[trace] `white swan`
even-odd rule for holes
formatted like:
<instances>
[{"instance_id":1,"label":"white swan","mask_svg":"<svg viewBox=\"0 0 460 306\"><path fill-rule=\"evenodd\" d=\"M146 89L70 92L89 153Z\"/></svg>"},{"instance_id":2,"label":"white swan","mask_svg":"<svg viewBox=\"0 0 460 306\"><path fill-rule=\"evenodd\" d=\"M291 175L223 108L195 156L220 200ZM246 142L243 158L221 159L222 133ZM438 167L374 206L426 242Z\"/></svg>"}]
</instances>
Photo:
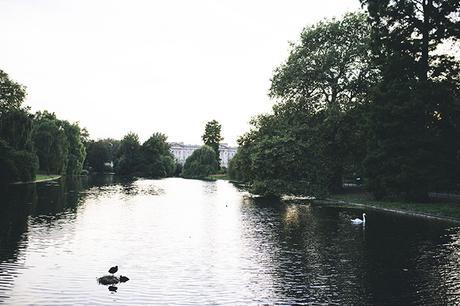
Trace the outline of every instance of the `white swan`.
<instances>
[{"instance_id":1,"label":"white swan","mask_svg":"<svg viewBox=\"0 0 460 306\"><path fill-rule=\"evenodd\" d=\"M366 218L366 214L364 212L362 215L363 219L362 220L358 218L354 219L353 219L350 221L354 224L361 224L365 225L366 220L365 216Z\"/></svg>"}]
</instances>

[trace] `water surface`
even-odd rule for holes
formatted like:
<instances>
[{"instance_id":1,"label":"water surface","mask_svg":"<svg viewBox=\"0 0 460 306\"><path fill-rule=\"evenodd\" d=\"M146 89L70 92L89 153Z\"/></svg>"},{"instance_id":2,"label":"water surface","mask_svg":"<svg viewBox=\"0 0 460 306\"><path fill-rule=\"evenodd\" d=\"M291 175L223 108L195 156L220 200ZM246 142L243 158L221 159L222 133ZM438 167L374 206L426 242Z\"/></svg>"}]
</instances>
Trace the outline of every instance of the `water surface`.
<instances>
[{"instance_id":1,"label":"water surface","mask_svg":"<svg viewBox=\"0 0 460 306\"><path fill-rule=\"evenodd\" d=\"M316 206L307 203L283 202L250 198L247 193L224 181L210 182L179 179L120 181L110 177L97 177L74 182L64 182L12 187L1 192L0 203L0 302L15 305L87 304L120 305L183 305L336 304L460 304L460 229L455 224L371 211L367 211L366 227L352 225L349 220L361 216L362 210ZM106 274L109 266L119 265L119 274L128 276L131 280L118 286L117 292L111 293L106 286L97 284L96 278Z\"/></svg>"}]
</instances>

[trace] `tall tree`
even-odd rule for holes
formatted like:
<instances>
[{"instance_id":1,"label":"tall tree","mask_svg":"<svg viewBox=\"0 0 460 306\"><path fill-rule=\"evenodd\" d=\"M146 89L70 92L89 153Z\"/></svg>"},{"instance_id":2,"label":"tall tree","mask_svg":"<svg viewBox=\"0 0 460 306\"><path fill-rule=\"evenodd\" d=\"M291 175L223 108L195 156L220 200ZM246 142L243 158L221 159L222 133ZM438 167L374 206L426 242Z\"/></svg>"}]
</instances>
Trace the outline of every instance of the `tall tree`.
<instances>
[{"instance_id":1,"label":"tall tree","mask_svg":"<svg viewBox=\"0 0 460 306\"><path fill-rule=\"evenodd\" d=\"M289 56L286 62L275 70L270 90L270 96L278 99L282 102L289 101L294 101L304 104L309 110L314 111L328 110L330 112L337 112L352 108L366 99L369 87L376 81L376 75L370 64L370 30L366 21L366 14L346 14L343 19L325 20L304 29L301 34L299 43L293 45Z\"/></svg>"},{"instance_id":2,"label":"tall tree","mask_svg":"<svg viewBox=\"0 0 460 306\"><path fill-rule=\"evenodd\" d=\"M17 83L9 78L8 74L1 70L0 71L0 112L13 108L19 108L22 104L26 95L25 87Z\"/></svg>"},{"instance_id":3,"label":"tall tree","mask_svg":"<svg viewBox=\"0 0 460 306\"><path fill-rule=\"evenodd\" d=\"M111 161L110 154L110 149L109 146L111 145L103 140L97 141L89 141L87 144L87 156L85 164L85 167L89 167L93 171L101 173L105 171L105 163L106 163Z\"/></svg>"},{"instance_id":4,"label":"tall tree","mask_svg":"<svg viewBox=\"0 0 460 306\"><path fill-rule=\"evenodd\" d=\"M370 30L364 14L346 14L343 19L326 20L305 28L301 34L300 43L294 44L286 62L275 70L270 90L270 96L279 100L280 104L276 106L282 113L299 111L304 114L305 120L311 120L311 116L317 116L323 120L312 120L321 126L316 127L319 133L315 137L321 149L323 167L315 167L323 172L322 176L327 176L327 189L332 192L336 192L342 188L342 179L345 174L347 164L354 164L359 165L362 154L357 154L356 147L362 147L362 127L358 125L357 116L362 114L363 105L367 102L370 88L378 78L377 71L371 66L370 39Z\"/></svg>"},{"instance_id":5,"label":"tall tree","mask_svg":"<svg viewBox=\"0 0 460 306\"><path fill-rule=\"evenodd\" d=\"M460 38L460 2L456 0L361 0L362 4L367 7L372 31L372 43L375 61L381 72L382 78L373 93L369 116L369 124L370 138L366 166L369 186L377 197L393 196L403 196L408 200L427 200L429 190L450 188L459 179L460 163L459 157L460 145L457 140L460 136L460 103L459 99L460 73L459 65L452 56L440 53L437 49L442 43Z\"/></svg>"},{"instance_id":6,"label":"tall tree","mask_svg":"<svg viewBox=\"0 0 460 306\"><path fill-rule=\"evenodd\" d=\"M45 111L36 113L32 137L34 143L34 147L37 153L39 159L40 169L48 174L52 173L57 174L66 174L68 161L69 144L61 121L57 119L54 113L50 113Z\"/></svg>"},{"instance_id":7,"label":"tall tree","mask_svg":"<svg viewBox=\"0 0 460 306\"><path fill-rule=\"evenodd\" d=\"M220 142L224 139L221 135L221 126L218 121L214 120L212 120L207 123L205 127L205 131L202 137L204 144L210 147L216 152L216 156L218 163L219 164L220 164L219 149Z\"/></svg>"},{"instance_id":8,"label":"tall tree","mask_svg":"<svg viewBox=\"0 0 460 306\"><path fill-rule=\"evenodd\" d=\"M86 149L84 143L83 144L84 138L82 135L82 130L77 122L72 124L67 121L61 121L62 126L65 134L68 145L68 150L66 175L73 176L80 175L82 171L84 162L86 157Z\"/></svg>"},{"instance_id":9,"label":"tall tree","mask_svg":"<svg viewBox=\"0 0 460 306\"><path fill-rule=\"evenodd\" d=\"M26 94L25 87L13 81L9 77L4 71L0 70L0 183L8 183L19 180L25 181L29 181L35 178L35 174L38 167L37 157L35 153L32 149L31 134L32 130L33 116L29 113L27 108L21 107Z\"/></svg>"}]
</instances>

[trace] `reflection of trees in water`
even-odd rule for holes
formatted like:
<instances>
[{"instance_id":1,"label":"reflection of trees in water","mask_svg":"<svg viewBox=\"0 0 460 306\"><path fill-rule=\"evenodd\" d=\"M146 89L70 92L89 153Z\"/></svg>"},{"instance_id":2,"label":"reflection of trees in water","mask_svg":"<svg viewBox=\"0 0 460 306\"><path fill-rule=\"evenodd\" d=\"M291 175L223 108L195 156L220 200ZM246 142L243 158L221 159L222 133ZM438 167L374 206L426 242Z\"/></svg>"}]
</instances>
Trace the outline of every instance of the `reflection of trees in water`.
<instances>
[{"instance_id":1,"label":"reflection of trees in water","mask_svg":"<svg viewBox=\"0 0 460 306\"><path fill-rule=\"evenodd\" d=\"M445 291L442 287L434 288L443 282L443 277L438 273L439 267L434 263L432 255L426 257L427 251L431 249L437 255L445 248L442 236L448 224L441 222L435 222L422 218L416 218L398 215L380 213L376 216L368 218L370 223L366 227L366 237L363 264L366 273L362 283L372 295L372 300L387 304L392 304L405 301L417 304L445 304ZM430 290L418 290L418 286L425 286L424 284L431 286Z\"/></svg>"},{"instance_id":2,"label":"reflection of trees in water","mask_svg":"<svg viewBox=\"0 0 460 306\"><path fill-rule=\"evenodd\" d=\"M15 251L19 241L26 237L28 226L29 215L32 217L33 222L39 222L50 223L64 216L74 218L79 204L83 202L85 194L81 192L87 184L78 177L71 180L66 181L62 179L57 181L37 184L13 185L7 187L0 191L1 200L0 211L0 259L5 259L6 254L5 250Z\"/></svg>"},{"instance_id":3,"label":"reflection of trees in water","mask_svg":"<svg viewBox=\"0 0 460 306\"><path fill-rule=\"evenodd\" d=\"M19 269L23 268L24 260L21 256L21 250L27 246L28 217L36 202L36 191L34 185L22 185L18 186L9 186L0 191L0 195L1 199L0 204L0 302L8 297L8 291L12 286L14 282L14 277Z\"/></svg>"},{"instance_id":4,"label":"reflection of trees in water","mask_svg":"<svg viewBox=\"0 0 460 306\"><path fill-rule=\"evenodd\" d=\"M88 183L90 187L100 187L110 185L116 183L116 179L114 175L108 174L98 174L96 175L92 175L87 177Z\"/></svg>"},{"instance_id":5,"label":"reflection of trees in water","mask_svg":"<svg viewBox=\"0 0 460 306\"><path fill-rule=\"evenodd\" d=\"M74 177L36 185L37 195L37 202L35 207L31 212L31 214L34 218L34 222L43 222L52 224L53 221L64 217L69 220L75 219L78 207L84 200L87 194L81 192L88 186L87 178L83 177Z\"/></svg>"},{"instance_id":6,"label":"reflection of trees in water","mask_svg":"<svg viewBox=\"0 0 460 306\"><path fill-rule=\"evenodd\" d=\"M271 278L275 302L301 303L306 301L313 303L386 304L416 301L446 304L446 293L452 292L453 278L450 278L450 292L440 285L439 289L434 287L446 280L446 270L440 271L434 259L422 258L428 248L432 251L429 256L433 257L433 251L443 249L444 239L440 237L446 225L442 223L432 224L428 220L390 215L370 213L369 221L364 232L362 227L350 225L350 217L360 215L360 211L276 202L272 200L254 199L247 199L242 208L246 230L250 243L259 245L248 245L255 258L267 271ZM460 260L446 265L460 272ZM454 246L456 251L451 253L457 255L460 244ZM440 256L445 260L449 256Z\"/></svg>"},{"instance_id":7,"label":"reflection of trees in water","mask_svg":"<svg viewBox=\"0 0 460 306\"><path fill-rule=\"evenodd\" d=\"M18 251L20 242L27 239L27 223L29 214L37 202L37 197L35 185L16 185L14 186L9 186L0 191L1 200L0 211L0 263L4 261L9 261L17 259Z\"/></svg>"},{"instance_id":8,"label":"reflection of trees in water","mask_svg":"<svg viewBox=\"0 0 460 306\"><path fill-rule=\"evenodd\" d=\"M277 225L272 236L276 241L277 247L273 255L273 265L275 269L275 284L278 297L282 296L291 303L299 303L307 301L311 303L336 303L346 300L349 295L353 296L353 302L360 303L360 298L355 298L360 288L360 284L356 284L349 280L349 275L356 275L356 262L360 261L359 246L354 245L362 243L358 240L352 239L346 228L342 228L340 212L336 210L329 210L317 209L308 205L300 205L296 203L283 203L277 205L279 209L273 223Z\"/></svg>"},{"instance_id":9,"label":"reflection of trees in water","mask_svg":"<svg viewBox=\"0 0 460 306\"><path fill-rule=\"evenodd\" d=\"M140 179L129 177L124 177L112 175L93 175L89 176L87 186L88 190L87 192L93 200L110 196L121 195L127 198L138 195L159 195L164 193L164 190L155 183L156 180Z\"/></svg>"},{"instance_id":10,"label":"reflection of trees in water","mask_svg":"<svg viewBox=\"0 0 460 306\"><path fill-rule=\"evenodd\" d=\"M85 195L79 192L85 188L85 184L81 177L66 181L63 179L56 181L36 184L14 185L3 188L0 192L1 201L0 207L0 296L7 295L1 292L13 286L14 279L13 275L17 275L17 270L22 267L21 251L27 248L28 242L28 233L30 224L40 224L40 226L53 227L57 220L64 218L71 220L75 219L77 208L80 203L84 200Z\"/></svg>"}]
</instances>

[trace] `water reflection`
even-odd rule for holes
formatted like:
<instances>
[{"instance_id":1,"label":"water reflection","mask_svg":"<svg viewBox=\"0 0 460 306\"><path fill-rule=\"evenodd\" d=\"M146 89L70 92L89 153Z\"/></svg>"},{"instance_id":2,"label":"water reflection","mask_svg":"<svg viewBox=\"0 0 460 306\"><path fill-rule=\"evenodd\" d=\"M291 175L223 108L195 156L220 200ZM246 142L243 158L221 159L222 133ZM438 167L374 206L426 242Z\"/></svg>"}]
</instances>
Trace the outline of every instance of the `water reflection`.
<instances>
[{"instance_id":1,"label":"water reflection","mask_svg":"<svg viewBox=\"0 0 460 306\"><path fill-rule=\"evenodd\" d=\"M0 193L1 197L0 212L0 301L8 298L8 290L13 288L15 278L27 269L24 251L31 244L29 227L39 227L46 233L46 228L50 228L59 224L58 220L63 218L67 220L74 218L77 205L83 200L83 196L77 192L84 188L79 177L77 179L66 181L62 180L40 184L15 185L3 187Z\"/></svg>"},{"instance_id":2,"label":"water reflection","mask_svg":"<svg viewBox=\"0 0 460 306\"><path fill-rule=\"evenodd\" d=\"M454 304L459 302L460 242L460 229L451 224L369 211L366 227L351 225L350 219L362 214L361 210L315 206L302 202L285 202L249 197L247 193L224 181L212 182L176 179L154 180L126 180L109 175L47 184L15 186L1 192L0 221L0 300L13 304L210 304L300 304L311 303L334 304ZM133 279L120 290L118 285L102 290L94 281L96 275L104 275L108 266L118 265Z\"/></svg>"}]
</instances>

